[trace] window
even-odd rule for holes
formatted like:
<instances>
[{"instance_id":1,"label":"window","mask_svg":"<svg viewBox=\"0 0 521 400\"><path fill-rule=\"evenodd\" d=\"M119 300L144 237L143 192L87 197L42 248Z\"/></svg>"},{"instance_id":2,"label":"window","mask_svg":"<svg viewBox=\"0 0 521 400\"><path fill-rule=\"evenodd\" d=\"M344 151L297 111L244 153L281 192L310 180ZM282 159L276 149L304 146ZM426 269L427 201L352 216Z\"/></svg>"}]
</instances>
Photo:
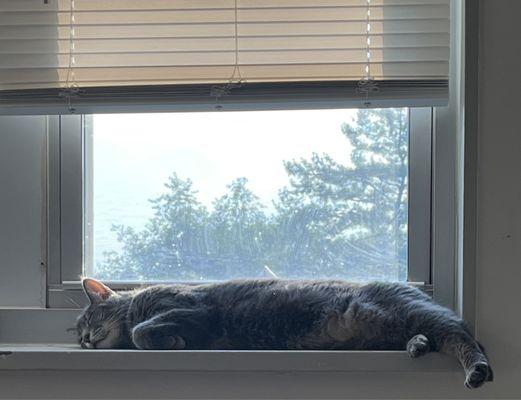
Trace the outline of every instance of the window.
<instances>
[{"instance_id":1,"label":"window","mask_svg":"<svg viewBox=\"0 0 521 400\"><path fill-rule=\"evenodd\" d=\"M31 228L31 240L41 241L41 268L33 263L40 255L39 251L28 251L29 263L17 259L7 267L18 277L31 276L31 288L40 289L36 300L51 308L79 308L85 300L78 279L82 273L111 275L112 286L122 288L160 280L223 279L226 275L161 276L152 274L116 275L132 269L107 268L111 257L126 256L110 221L103 230L97 217L96 183L112 170L96 172L97 138L101 138L98 121L97 112L121 113L118 119L132 119L130 112L190 112L193 118L222 107L222 118L240 114L229 110L248 110L262 123L269 124L268 110L295 110L305 116L340 112L351 113L378 112L364 109L350 111L338 109L373 107L413 107L394 109L407 117L407 171L393 177L407 177L406 220L399 225L402 252L394 252L396 270L377 268L383 279L399 280L436 287L435 299L451 307L454 303L457 247L457 220L462 209L455 199L461 195L457 180L459 144L458 115L459 98L454 97L460 83L451 71L451 100L455 109L448 110L429 108L448 103L448 0L428 0L415 5L407 2L358 1L357 21L350 21L353 7L309 1L295 13L290 0L271 5L264 19L277 18L283 21L245 21L233 35L233 4L220 5L211 10L225 13L227 35L195 38L183 31L188 24L173 21L183 9L165 13L164 5L175 7L176 1L161 1L157 4L134 2L135 11L113 10L130 1L110 2L107 10L94 10L109 3L76 1L76 13L68 1L15 2L4 10L17 18L7 29L6 50L10 56L0 72L0 113L45 114L41 121L48 121L47 137L42 133L41 155L48 148L47 185L42 185L42 196L48 195L42 210L44 235ZM2 313L10 317L9 342L29 339L33 342L56 341L75 318L77 310L14 310ZM226 62L218 76L206 73L208 58L200 58L198 67L181 67L177 55L196 44L198 50L226 52ZM258 196L267 220L277 216L272 200L278 200L278 190L267 196L250 175L240 174L250 180L244 185ZM183 180L192 179L197 198L210 216L215 209L206 185L198 184L195 175L177 173ZM242 64L246 85L235 85L230 76L246 53L260 60L254 67L265 76ZM277 268L274 262L255 263L255 270L258 275L292 277L287 269ZM150 206L141 224L121 218L113 223L130 227L141 235L154 214ZM142 193L145 206L162 195L163 182L175 172L168 167L156 193ZM373 244L367 231L346 229L350 240L358 234L363 251ZM389 355L354 355L364 361L356 365L382 365ZM311 152L336 154L341 146L310 142ZM140 16L139 7L148 8L147 19L154 13L165 21L149 21L150 30L143 30ZM220 29L222 24L203 20L188 28L197 34L210 27ZM268 29L257 38L238 34L261 24ZM107 246L109 256L98 250L102 234L112 237L113 246ZM247 1L238 0L238 16L252 14ZM13 305L20 307L19 297L27 298L27 288L18 285ZM283 168L280 187L293 186ZM220 199L235 176L222 181ZM344 159L342 166L354 173L358 168ZM155 34L165 28L172 36L158 39ZM316 218L316 224L331 228L330 220ZM159 114L141 114L135 118L156 119ZM376 20L369 33L368 10ZM194 82L178 72L195 72ZM146 130L147 137L159 136L160 130ZM294 160L283 153L276 163ZM348 8L348 21L336 11ZM351 123L357 117L349 115L339 123ZM203 224L205 234L212 232L213 224ZM34 337L35 320L43 329ZM322 269L322 273L329 277L339 272ZM381 240L388 247L377 251L400 248ZM309 151L300 157L313 162ZM168 147L157 145L154 149L167 152ZM302 17L321 20L301 22ZM368 279L360 274L349 279ZM274 54L280 63L271 64ZM456 44L450 56L459 52ZM281 245L273 239L266 244ZM373 76L365 73L370 65ZM341 129L333 131L343 138ZM303 124L304 116L294 121ZM212 235L214 249L217 235ZM318 56L307 51L320 51ZM366 48L369 38L372 48Z\"/></svg>"},{"instance_id":2,"label":"window","mask_svg":"<svg viewBox=\"0 0 521 400\"><path fill-rule=\"evenodd\" d=\"M81 0L19 3L5 9L18 21L9 29L6 48L11 56L0 74L2 113L61 115L49 118L48 198L47 279L48 305L63 305L62 292L78 290L78 277L86 273L108 279L123 287L142 282L167 281L209 281L243 276L316 277L405 281L430 285L441 270L449 274L452 267L431 271L431 239L443 233L438 227L431 236L431 208L440 216L440 207L431 203L431 181L438 182L434 194L442 198L437 172L431 175L433 130L433 107L446 105L449 97L451 25L451 1L427 0L420 4L398 1L297 1L267 2L232 0L209 2L163 1L156 3L128 1L101 3ZM313 128L310 118L321 127L311 135L281 129L276 120L287 118L304 133ZM190 126L189 135L169 131L162 118L175 127ZM183 153L204 159L200 163L180 162ZM226 176L226 164L240 161L243 165ZM204 120L217 119L211 131L203 129ZM233 133L242 132L242 140L230 145ZM398 149L391 148L395 138L406 139ZM125 156L134 140L136 157ZM335 112L346 115L332 127ZM184 196L185 204L173 209L173 203ZM269 134L254 133L263 126ZM261 180L254 171L264 171ZM381 131L365 130L364 125Z\"/></svg>"},{"instance_id":3,"label":"window","mask_svg":"<svg viewBox=\"0 0 521 400\"><path fill-rule=\"evenodd\" d=\"M88 275L125 285L136 283L166 281L198 282L250 277L259 278L274 276L291 279L334 278L358 281L379 280L430 283L430 171L431 109L392 108L388 109L337 109L194 113L104 114L61 117L59 132L51 142L59 154L61 204L60 215L60 273L54 273L57 285L77 282L80 275Z\"/></svg>"}]
</instances>

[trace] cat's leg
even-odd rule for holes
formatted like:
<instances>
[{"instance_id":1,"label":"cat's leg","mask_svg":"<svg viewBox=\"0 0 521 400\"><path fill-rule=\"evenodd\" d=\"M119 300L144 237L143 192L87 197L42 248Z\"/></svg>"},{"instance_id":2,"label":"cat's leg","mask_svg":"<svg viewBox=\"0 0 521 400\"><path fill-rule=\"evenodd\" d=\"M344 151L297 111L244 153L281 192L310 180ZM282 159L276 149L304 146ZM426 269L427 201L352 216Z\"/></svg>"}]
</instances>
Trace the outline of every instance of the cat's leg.
<instances>
[{"instance_id":1,"label":"cat's leg","mask_svg":"<svg viewBox=\"0 0 521 400\"><path fill-rule=\"evenodd\" d=\"M431 350L441 352L456 357L464 369L466 377L465 382L465 386L469 388L477 388L487 381L493 381L493 373L488 360L482 348L467 330L463 322L458 318L447 310L436 307L431 309L416 310L413 314L415 316L409 321L412 328L414 337L408 342L418 344L418 338L422 336L428 338L428 342ZM423 335L417 335L419 331ZM407 346L409 351L409 343Z\"/></svg>"},{"instance_id":2,"label":"cat's leg","mask_svg":"<svg viewBox=\"0 0 521 400\"><path fill-rule=\"evenodd\" d=\"M154 322L144 321L136 326L132 331L132 340L136 348L143 350L172 350L185 349L186 343L182 337L174 334L176 328L175 324L169 323L159 324Z\"/></svg>"},{"instance_id":3,"label":"cat's leg","mask_svg":"<svg viewBox=\"0 0 521 400\"><path fill-rule=\"evenodd\" d=\"M209 324L211 320L208 310L200 308L192 309L174 309L156 316L148 320L141 322L132 329L132 340L134 344L138 349L149 350L170 350L185 349L189 343L191 348L203 347L210 334Z\"/></svg>"},{"instance_id":4,"label":"cat's leg","mask_svg":"<svg viewBox=\"0 0 521 400\"><path fill-rule=\"evenodd\" d=\"M409 340L407 344L406 349L409 355L414 358L419 357L426 354L430 351L430 344L428 338L422 334L418 334Z\"/></svg>"},{"instance_id":5,"label":"cat's leg","mask_svg":"<svg viewBox=\"0 0 521 400\"><path fill-rule=\"evenodd\" d=\"M462 330L458 332L449 332L443 335L440 351L449 355L453 355L459 360L463 367L466 375L465 386L468 388L475 388L479 387L487 381L493 381L493 373L487 358L478 342L469 334L466 331Z\"/></svg>"}]
</instances>

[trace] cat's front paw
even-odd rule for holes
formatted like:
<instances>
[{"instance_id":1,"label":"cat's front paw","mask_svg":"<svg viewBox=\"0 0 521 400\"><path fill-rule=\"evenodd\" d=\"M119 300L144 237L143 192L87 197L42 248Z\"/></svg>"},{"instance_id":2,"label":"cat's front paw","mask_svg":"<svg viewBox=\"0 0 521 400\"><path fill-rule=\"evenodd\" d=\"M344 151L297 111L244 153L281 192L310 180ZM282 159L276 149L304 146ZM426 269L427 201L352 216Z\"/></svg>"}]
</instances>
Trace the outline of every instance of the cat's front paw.
<instances>
[{"instance_id":1,"label":"cat's front paw","mask_svg":"<svg viewBox=\"0 0 521 400\"><path fill-rule=\"evenodd\" d=\"M142 350L178 350L186 348L186 342L182 337L178 336L165 335L152 329L147 329L143 330L138 328L133 330L132 335L132 340L136 348Z\"/></svg>"},{"instance_id":2,"label":"cat's front paw","mask_svg":"<svg viewBox=\"0 0 521 400\"><path fill-rule=\"evenodd\" d=\"M493 372L489 364L485 362L480 362L475 364L468 370L465 382L465 386L470 389L478 388L488 381L493 381Z\"/></svg>"},{"instance_id":3,"label":"cat's front paw","mask_svg":"<svg viewBox=\"0 0 521 400\"><path fill-rule=\"evenodd\" d=\"M430 351L430 344L428 339L425 335L418 334L409 340L406 347L407 352L409 356L414 358L422 356Z\"/></svg>"},{"instance_id":4,"label":"cat's front paw","mask_svg":"<svg viewBox=\"0 0 521 400\"><path fill-rule=\"evenodd\" d=\"M179 350L184 349L186 345L184 339L179 336L163 336L161 337L157 336L155 337L141 337L137 340L133 340L136 347L141 350Z\"/></svg>"}]
</instances>

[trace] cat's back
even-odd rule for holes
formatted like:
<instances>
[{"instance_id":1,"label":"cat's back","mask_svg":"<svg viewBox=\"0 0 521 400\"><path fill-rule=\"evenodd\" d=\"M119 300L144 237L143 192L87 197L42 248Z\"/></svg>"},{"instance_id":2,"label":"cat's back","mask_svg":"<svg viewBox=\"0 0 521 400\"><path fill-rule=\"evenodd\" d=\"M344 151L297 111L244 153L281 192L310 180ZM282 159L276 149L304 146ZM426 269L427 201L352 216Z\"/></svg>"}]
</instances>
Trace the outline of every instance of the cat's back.
<instances>
[{"instance_id":1,"label":"cat's back","mask_svg":"<svg viewBox=\"0 0 521 400\"><path fill-rule=\"evenodd\" d=\"M381 304L382 306L396 304L405 304L410 302L414 303L419 302L424 302L431 303L432 299L424 292L418 288L409 284L400 282L371 282L358 287L357 294L360 301L366 300L371 302L374 304Z\"/></svg>"},{"instance_id":2,"label":"cat's back","mask_svg":"<svg viewBox=\"0 0 521 400\"><path fill-rule=\"evenodd\" d=\"M350 293L358 286L339 281L300 281L278 280L239 280L220 284L210 287L207 299L213 304L218 304L222 315L223 324L227 333L227 339L232 343L234 348L261 348L284 349L292 346L287 344L297 338L308 334L329 314L336 310L344 308L349 301Z\"/></svg>"},{"instance_id":3,"label":"cat's back","mask_svg":"<svg viewBox=\"0 0 521 400\"><path fill-rule=\"evenodd\" d=\"M246 280L228 281L205 288L207 292L209 300L232 308L243 306L259 307L260 305L270 308L282 307L286 305L296 305L306 307L313 305L323 305L332 301L344 299L361 286L343 281L323 280L290 280L270 279Z\"/></svg>"},{"instance_id":4,"label":"cat's back","mask_svg":"<svg viewBox=\"0 0 521 400\"><path fill-rule=\"evenodd\" d=\"M402 303L422 301L431 302L431 298L419 289L406 283L386 282L355 283L341 280L295 280L262 279L258 280L234 280L202 287L211 301L234 307L244 304L264 304L271 307L277 307L287 304L297 303L306 307L313 305L339 304L346 305L346 301L350 301L354 299L358 301L368 301L383 305L393 303Z\"/></svg>"},{"instance_id":5,"label":"cat's back","mask_svg":"<svg viewBox=\"0 0 521 400\"><path fill-rule=\"evenodd\" d=\"M290 311L295 312L322 313L345 308L352 302L369 302L383 306L404 304L410 302L431 302L430 297L418 289L405 284L377 282L362 284L338 280L291 280L269 279L243 279L210 284L192 285L179 284L171 285L158 285L135 291L133 295L132 307L139 313L153 314L173 308L199 306L203 305L219 309L223 312L245 315L249 313L268 313L272 315Z\"/></svg>"}]
</instances>

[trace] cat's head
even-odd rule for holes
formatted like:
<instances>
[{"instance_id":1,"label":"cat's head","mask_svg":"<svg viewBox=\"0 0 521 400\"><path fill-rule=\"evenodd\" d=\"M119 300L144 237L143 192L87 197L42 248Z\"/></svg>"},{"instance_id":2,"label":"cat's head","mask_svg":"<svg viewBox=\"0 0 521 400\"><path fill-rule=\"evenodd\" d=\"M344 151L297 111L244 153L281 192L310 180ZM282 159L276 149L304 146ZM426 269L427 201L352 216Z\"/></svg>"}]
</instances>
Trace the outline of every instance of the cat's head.
<instances>
[{"instance_id":1,"label":"cat's head","mask_svg":"<svg viewBox=\"0 0 521 400\"><path fill-rule=\"evenodd\" d=\"M84 348L96 349L119 348L127 348L129 341L125 326L127 308L126 303L124 298L99 281L91 278L85 278L82 282L83 288L90 302L77 319L75 327L78 335L78 342Z\"/></svg>"}]
</instances>

